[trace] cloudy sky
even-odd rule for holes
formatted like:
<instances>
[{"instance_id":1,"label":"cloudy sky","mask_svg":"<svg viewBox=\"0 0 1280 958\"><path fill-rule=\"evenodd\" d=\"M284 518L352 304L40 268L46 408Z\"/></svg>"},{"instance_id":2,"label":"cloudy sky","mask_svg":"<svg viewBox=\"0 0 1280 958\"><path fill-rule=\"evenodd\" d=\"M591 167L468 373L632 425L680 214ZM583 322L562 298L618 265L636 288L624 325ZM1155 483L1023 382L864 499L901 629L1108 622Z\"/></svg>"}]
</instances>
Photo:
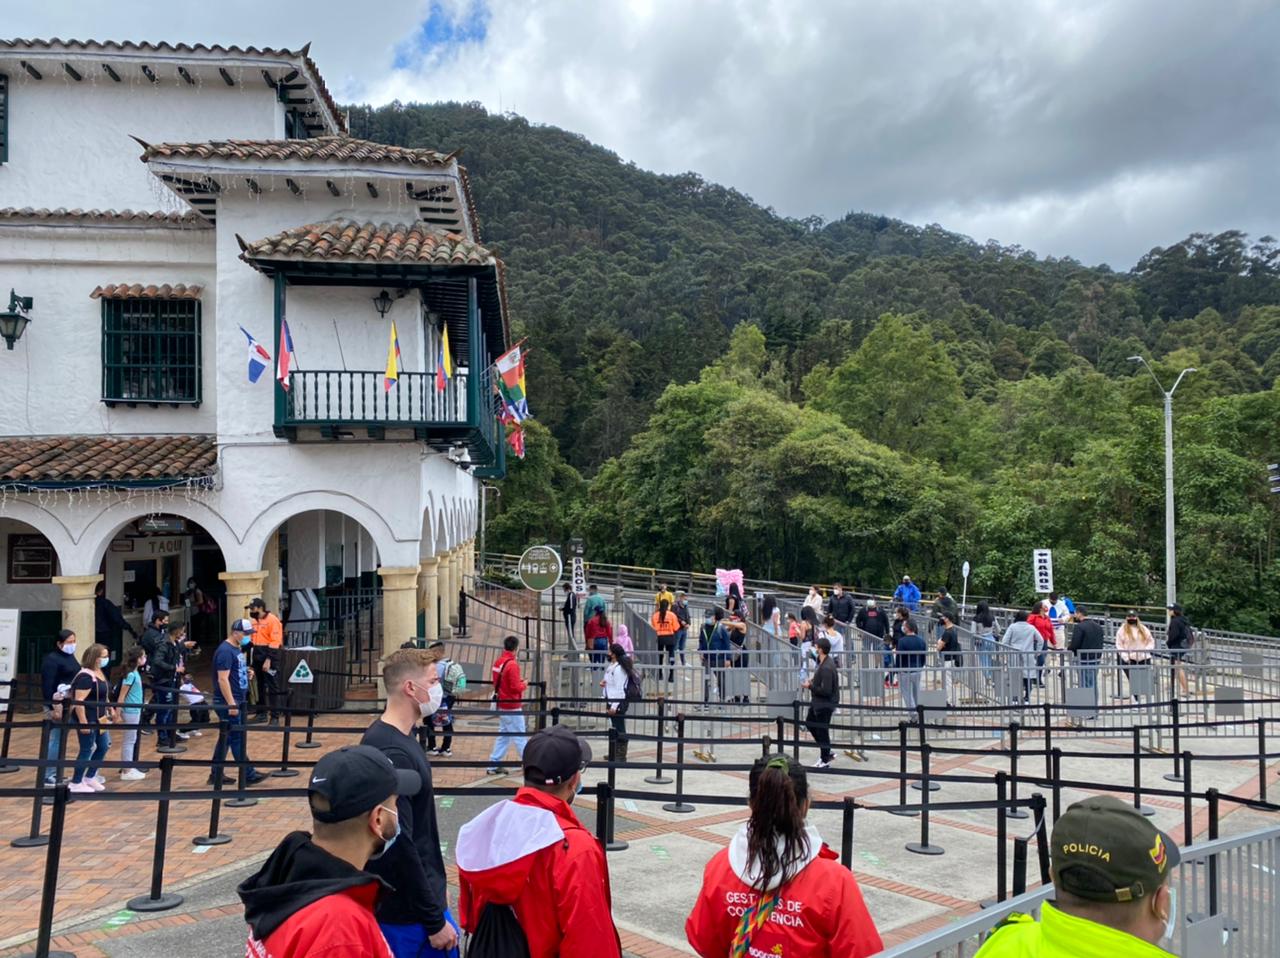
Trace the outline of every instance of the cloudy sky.
<instances>
[{"instance_id":1,"label":"cloudy sky","mask_svg":"<svg viewBox=\"0 0 1280 958\"><path fill-rule=\"evenodd\" d=\"M340 102L471 100L581 133L643 167L664 172L692 171L741 190L785 215L836 218L853 209L882 213L1055 254L1127 268L1150 247L1172 243L1190 232L1240 228L1256 236L1280 232L1280 5L1273 0L855 0L800 3L780 0L312 0L305 4L124 0L4 0L3 31L11 36L175 40L287 46L314 40L312 52Z\"/></svg>"}]
</instances>

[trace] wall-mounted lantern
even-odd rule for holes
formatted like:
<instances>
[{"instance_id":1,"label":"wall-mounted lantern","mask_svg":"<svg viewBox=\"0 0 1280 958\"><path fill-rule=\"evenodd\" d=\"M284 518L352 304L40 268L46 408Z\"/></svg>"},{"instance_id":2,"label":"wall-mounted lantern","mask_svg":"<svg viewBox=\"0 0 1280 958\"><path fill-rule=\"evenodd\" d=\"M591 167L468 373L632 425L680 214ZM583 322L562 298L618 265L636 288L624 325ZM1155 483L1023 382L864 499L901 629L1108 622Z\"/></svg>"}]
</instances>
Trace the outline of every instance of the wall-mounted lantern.
<instances>
[{"instance_id":1,"label":"wall-mounted lantern","mask_svg":"<svg viewBox=\"0 0 1280 958\"><path fill-rule=\"evenodd\" d=\"M0 314L0 336L4 339L8 350L13 350L15 344L21 337L31 318L27 315L33 307L33 298L29 296L18 296L12 288L8 309Z\"/></svg>"}]
</instances>

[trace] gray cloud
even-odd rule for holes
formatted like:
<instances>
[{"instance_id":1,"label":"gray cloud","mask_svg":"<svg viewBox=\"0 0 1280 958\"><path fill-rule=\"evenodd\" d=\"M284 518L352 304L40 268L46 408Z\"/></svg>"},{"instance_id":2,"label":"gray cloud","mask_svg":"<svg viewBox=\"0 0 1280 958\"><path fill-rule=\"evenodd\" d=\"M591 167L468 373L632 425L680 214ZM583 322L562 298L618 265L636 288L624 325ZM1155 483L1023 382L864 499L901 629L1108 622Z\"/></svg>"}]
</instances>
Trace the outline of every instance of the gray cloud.
<instances>
[{"instance_id":1,"label":"gray cloud","mask_svg":"<svg viewBox=\"0 0 1280 958\"><path fill-rule=\"evenodd\" d=\"M14 34L123 36L287 45L315 39L314 53L338 97L362 101L469 99L582 133L644 167L666 172L692 170L740 189L786 215L837 217L857 208L931 223L1048 253L1126 268L1153 245L1170 243L1195 230L1244 229L1256 235L1279 230L1280 194L1273 185L1280 153L1280 7L1262 0L1200 2L1073 0L857 3L763 4L754 0L493 2L484 42L424 50L398 70L392 64L430 10L430 2L344 4L315 0L301 22L288 9L224 0L218 24L208 24L203 5L160 5L125 0L91 7L76 2L6 5L7 30ZM447 0L439 6L464 16L473 0Z\"/></svg>"}]
</instances>

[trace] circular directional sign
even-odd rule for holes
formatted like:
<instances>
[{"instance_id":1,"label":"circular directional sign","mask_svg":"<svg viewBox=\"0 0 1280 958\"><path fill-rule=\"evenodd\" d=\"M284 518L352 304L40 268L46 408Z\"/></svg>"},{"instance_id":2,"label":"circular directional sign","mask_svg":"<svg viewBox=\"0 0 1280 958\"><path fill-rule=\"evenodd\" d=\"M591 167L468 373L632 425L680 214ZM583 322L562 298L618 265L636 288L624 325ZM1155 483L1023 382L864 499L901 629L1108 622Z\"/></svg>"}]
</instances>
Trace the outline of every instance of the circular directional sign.
<instances>
[{"instance_id":1,"label":"circular directional sign","mask_svg":"<svg viewBox=\"0 0 1280 958\"><path fill-rule=\"evenodd\" d=\"M552 547L544 545L530 546L519 559L518 574L521 581L528 590L539 592L553 588L560 580L563 569L561 557Z\"/></svg>"}]
</instances>

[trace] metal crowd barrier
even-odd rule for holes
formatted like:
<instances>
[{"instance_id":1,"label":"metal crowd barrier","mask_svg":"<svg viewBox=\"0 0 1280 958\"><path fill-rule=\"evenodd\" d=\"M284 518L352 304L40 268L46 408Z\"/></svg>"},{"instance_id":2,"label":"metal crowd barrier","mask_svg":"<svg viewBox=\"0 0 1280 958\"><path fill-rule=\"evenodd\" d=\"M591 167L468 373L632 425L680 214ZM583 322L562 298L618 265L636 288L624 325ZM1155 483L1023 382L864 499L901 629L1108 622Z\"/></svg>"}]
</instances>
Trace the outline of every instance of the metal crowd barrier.
<instances>
[{"instance_id":1,"label":"metal crowd barrier","mask_svg":"<svg viewBox=\"0 0 1280 958\"><path fill-rule=\"evenodd\" d=\"M1271 958L1280 953L1280 827L1270 827L1227 839L1214 839L1182 849L1182 860L1170 876L1171 887L1176 890L1177 921L1171 945L1173 953L1191 958ZM1041 905L1055 896L1052 884L959 919L938 931L923 935L880 953L880 958L971 958L998 925L1015 912L1039 916Z\"/></svg>"}]
</instances>

